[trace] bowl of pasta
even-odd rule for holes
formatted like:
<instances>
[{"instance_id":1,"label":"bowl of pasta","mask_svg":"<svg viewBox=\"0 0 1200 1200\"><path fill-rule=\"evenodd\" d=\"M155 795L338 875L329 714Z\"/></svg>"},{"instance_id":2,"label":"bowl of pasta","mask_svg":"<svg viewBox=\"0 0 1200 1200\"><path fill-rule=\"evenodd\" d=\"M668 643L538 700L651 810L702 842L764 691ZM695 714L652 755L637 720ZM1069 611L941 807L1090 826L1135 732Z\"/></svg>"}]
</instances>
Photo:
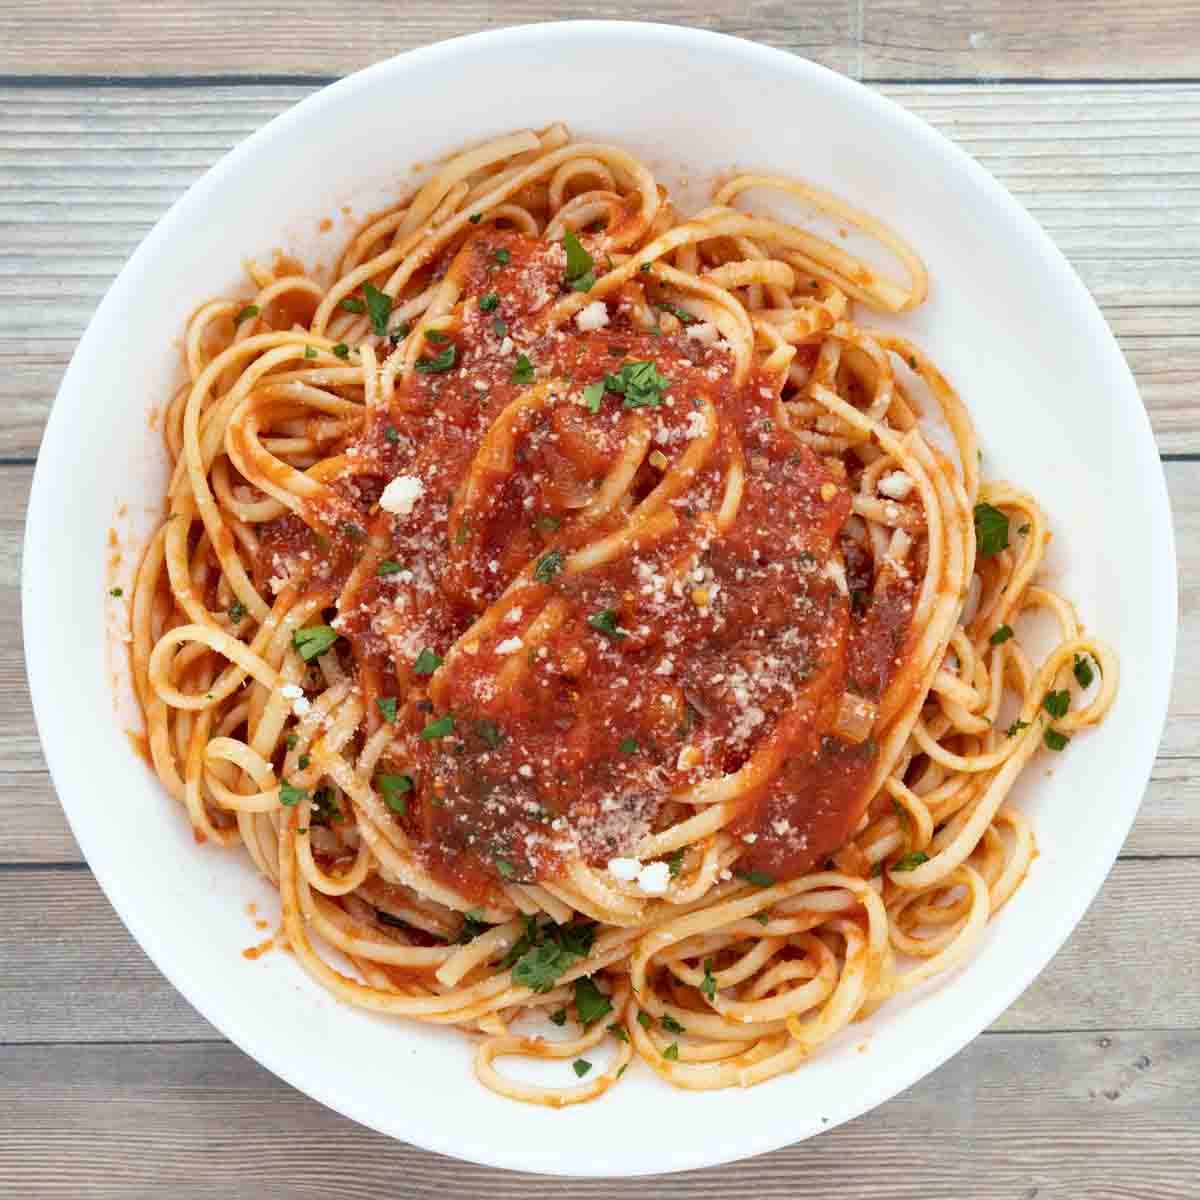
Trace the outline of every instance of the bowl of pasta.
<instances>
[{"instance_id":1,"label":"bowl of pasta","mask_svg":"<svg viewBox=\"0 0 1200 1200\"><path fill-rule=\"evenodd\" d=\"M1096 894L1136 813L1164 720L1177 620L1171 518L1154 441L1129 370L1086 289L1032 218L979 165L897 104L805 60L728 37L649 24L581 21L480 33L385 61L306 98L221 159L161 220L115 281L79 345L53 409L33 484L22 578L27 661L40 732L60 798L95 875L138 942L193 1005L246 1052L316 1100L395 1138L490 1165L564 1175L638 1175L710 1165L795 1142L859 1115L927 1075L998 1016L1043 969Z\"/></svg>"}]
</instances>

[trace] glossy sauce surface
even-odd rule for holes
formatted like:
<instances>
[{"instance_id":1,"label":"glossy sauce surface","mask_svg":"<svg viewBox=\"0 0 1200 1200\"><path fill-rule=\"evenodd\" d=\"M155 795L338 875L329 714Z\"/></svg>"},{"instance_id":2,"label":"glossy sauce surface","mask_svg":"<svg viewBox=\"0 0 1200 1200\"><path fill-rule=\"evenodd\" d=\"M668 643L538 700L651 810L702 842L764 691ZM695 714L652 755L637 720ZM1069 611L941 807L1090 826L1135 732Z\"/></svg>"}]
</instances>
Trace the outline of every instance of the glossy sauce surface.
<instances>
[{"instance_id":1,"label":"glossy sauce surface","mask_svg":"<svg viewBox=\"0 0 1200 1200\"><path fill-rule=\"evenodd\" d=\"M846 691L877 700L904 653L912 604L912 582L897 578L852 605L841 540L851 508L844 482L786 428L777 380L755 375L736 385L731 352L711 324L661 315L647 280L609 297L602 327L545 329L538 315L567 292L564 248L515 234L482 230L442 269L460 286L459 318L422 349L423 366L384 409L372 410L326 500L267 529L258 557L261 582L318 591L337 612L338 654L356 670L373 727L381 720L376 699L398 698L397 736L378 769L408 774L414 784L398 820L430 873L481 899L504 881L553 879L577 857L596 867L633 852L643 836L703 810L687 798L706 781L740 771L738 811L729 830L746 845L740 867L777 879L805 872L846 841L861 813L877 749L871 737L855 744L831 733ZM661 384L642 406L630 407L631 394L588 387L651 363ZM585 568L575 553L625 529L640 513L653 513L633 541ZM396 514L378 507L385 486L401 476L420 482L412 512ZM605 485L625 462L632 472L615 505L604 510ZM736 516L728 521L730 472L744 474ZM444 661L432 676L414 670L426 649ZM647 312L660 323L649 333L633 319Z\"/></svg>"}]
</instances>

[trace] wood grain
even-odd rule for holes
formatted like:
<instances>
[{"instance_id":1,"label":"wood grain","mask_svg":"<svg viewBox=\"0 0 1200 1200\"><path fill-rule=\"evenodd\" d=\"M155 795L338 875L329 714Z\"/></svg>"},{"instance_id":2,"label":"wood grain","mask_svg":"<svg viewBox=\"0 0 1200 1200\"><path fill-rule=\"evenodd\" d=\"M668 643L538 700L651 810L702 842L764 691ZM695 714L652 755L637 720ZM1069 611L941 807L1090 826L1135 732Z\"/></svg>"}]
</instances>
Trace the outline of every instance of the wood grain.
<instances>
[{"instance_id":1,"label":"wood grain","mask_svg":"<svg viewBox=\"0 0 1200 1200\"><path fill-rule=\"evenodd\" d=\"M0 1048L0 1187L10 1195L118 1200L167 1195L180 1200L227 1200L231 1196L295 1200L431 1200L485 1196L498 1200L632 1200L649 1195L661 1200L790 1199L797 1196L924 1200L1192 1200L1200 1161L1194 1118L1200 1107L1200 1033L1143 1031L1127 1033L984 1035L932 1075L871 1114L807 1142L723 1168L644 1180L556 1180L491 1170L438 1157L368 1131L297 1093L228 1044ZM467 1146L488 1132L463 1130ZM664 1138L687 1136L664 1122ZM597 1145L595 1166L603 1169L604 1145Z\"/></svg>"},{"instance_id":2,"label":"wood grain","mask_svg":"<svg viewBox=\"0 0 1200 1200\"><path fill-rule=\"evenodd\" d=\"M385 0L315 0L263 10L231 0L209 0L201 9L183 0L11 0L0 11L0 74L64 76L341 75L398 52L465 33L539 21L591 18L635 18L690 25L745 37L803 55L854 76L868 79L1095 78L1181 78L1200 74L1200 11L1192 0L1158 0L1153 6L1133 0L1110 0L1102 5L1080 0L986 0L932 5L926 0L829 0L800 5L783 0L715 0L701 7L686 0L661 0L652 6L578 0L504 0L500 2L409 0L401 9Z\"/></svg>"},{"instance_id":3,"label":"wood grain","mask_svg":"<svg viewBox=\"0 0 1200 1200\"><path fill-rule=\"evenodd\" d=\"M83 1042L194 1040L217 1037L215 1032L164 979L132 940L88 870L0 870L0 962L20 962L21 970L8 975L0 992L0 1044ZM1005 1031L1075 1031L1147 1028L1168 1029L1200 1028L1200 990L1194 986L1195 963L1200 960L1200 877L1194 860L1121 860L1076 931L1043 974L994 1026ZM244 942L228 947L232 958L264 937L247 917ZM181 917L181 936L187 936L186 918ZM1170 928L1169 944L1164 943L1163 930Z\"/></svg>"},{"instance_id":4,"label":"wood grain","mask_svg":"<svg viewBox=\"0 0 1200 1200\"><path fill-rule=\"evenodd\" d=\"M1044 225L1096 296L1128 356L1164 452L1200 452L1200 410L1194 401L1200 382L1200 86L1172 88L1169 94L1143 86L989 87L904 85L881 89L954 139L1001 179ZM75 343L106 288L142 237L184 189L233 144L311 91L310 87L245 85L236 87L0 89L0 322L0 459L35 453L49 405Z\"/></svg>"}]
</instances>

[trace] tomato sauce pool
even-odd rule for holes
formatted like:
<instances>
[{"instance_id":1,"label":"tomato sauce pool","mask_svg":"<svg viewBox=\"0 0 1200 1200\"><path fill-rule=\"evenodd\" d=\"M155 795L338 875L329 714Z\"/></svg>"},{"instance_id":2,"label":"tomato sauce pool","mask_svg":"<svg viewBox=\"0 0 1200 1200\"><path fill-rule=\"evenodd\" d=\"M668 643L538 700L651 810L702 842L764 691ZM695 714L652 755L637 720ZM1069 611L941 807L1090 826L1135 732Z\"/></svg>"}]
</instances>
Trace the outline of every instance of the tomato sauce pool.
<instances>
[{"instance_id":1,"label":"tomato sauce pool","mask_svg":"<svg viewBox=\"0 0 1200 1200\"><path fill-rule=\"evenodd\" d=\"M486 898L505 882L559 878L577 858L597 867L632 854L643 837L724 800L735 806L727 831L745 844L739 867L776 880L803 873L845 843L862 813L878 750L870 736L851 741L833 732L847 695L877 701L904 655L913 600L911 583L897 578L851 603L842 540L852 502L841 477L798 440L783 420L779 379L754 373L738 384L732 352L714 325L657 296L650 280L631 282L556 329L547 327L544 312L568 292L564 247L511 233L483 229L431 274L447 275L460 291L454 318L426 339L416 371L344 448L346 467L322 499L266 529L257 562L260 586L317 591L336 614L337 653L357 674L373 729L395 703L396 735L377 770L411 782L392 814L429 872L474 898ZM398 479L406 498L398 511L384 491Z\"/></svg>"}]
</instances>

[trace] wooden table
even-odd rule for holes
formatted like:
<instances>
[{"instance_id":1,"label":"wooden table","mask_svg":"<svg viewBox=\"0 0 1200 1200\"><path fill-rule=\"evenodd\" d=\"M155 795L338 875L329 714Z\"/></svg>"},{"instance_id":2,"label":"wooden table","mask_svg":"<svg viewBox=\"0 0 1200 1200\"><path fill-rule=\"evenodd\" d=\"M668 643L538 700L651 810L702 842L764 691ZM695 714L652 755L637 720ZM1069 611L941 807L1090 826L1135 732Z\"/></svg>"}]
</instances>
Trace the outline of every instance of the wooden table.
<instances>
[{"instance_id":1,"label":"wooden table","mask_svg":"<svg viewBox=\"0 0 1200 1200\"><path fill-rule=\"evenodd\" d=\"M80 859L44 768L25 687L19 631L18 571L25 501L44 419L76 340L113 275L167 205L234 142L323 83L383 56L469 30L553 17L630 15L622 6L594 1L320 0L264 7L228 0L4 0L0 17L0 615L9 631L0 649L0 1194L14 1196L171 1197L635 1196L648 1185L549 1181L466 1166L374 1135L298 1094L228 1044L173 991L130 939ZM1158 438L1174 506L1183 586L1180 651L1168 728L1139 819L1099 899L1049 969L991 1029L939 1071L880 1109L815 1140L734 1166L654 1181L654 1196L817 1196L1040 1200L1189 1197L1200 1195L1200 822L1196 809L1200 724L1200 0L852 0L808 3L669 0L635 15L708 26L793 50L867 82L939 127L1003 180L1050 232L1096 296L1132 364ZM96 404L147 404L146 397L96 396ZM100 786L94 802L120 804Z\"/></svg>"}]
</instances>

